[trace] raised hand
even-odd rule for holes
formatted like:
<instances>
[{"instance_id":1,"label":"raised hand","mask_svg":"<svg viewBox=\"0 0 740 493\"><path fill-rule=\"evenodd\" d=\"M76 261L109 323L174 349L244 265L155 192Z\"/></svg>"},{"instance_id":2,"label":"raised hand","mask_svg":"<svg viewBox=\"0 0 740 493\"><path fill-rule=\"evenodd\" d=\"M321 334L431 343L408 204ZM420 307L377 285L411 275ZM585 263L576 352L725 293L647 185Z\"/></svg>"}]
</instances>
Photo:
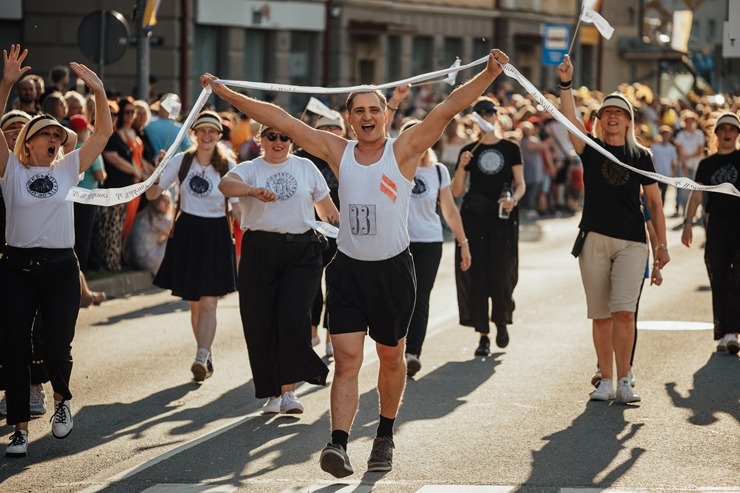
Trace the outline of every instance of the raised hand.
<instances>
[{"instance_id":1,"label":"raised hand","mask_svg":"<svg viewBox=\"0 0 740 493\"><path fill-rule=\"evenodd\" d=\"M28 50L24 49L21 53L21 46L13 44L10 48L10 52L3 50L4 65L2 81L8 83L13 84L19 80L25 73L32 69L30 66L21 67L28 54Z\"/></svg>"},{"instance_id":2,"label":"raised hand","mask_svg":"<svg viewBox=\"0 0 740 493\"><path fill-rule=\"evenodd\" d=\"M102 82L96 74L96 73L84 65L76 62L70 62L70 67L81 80L94 92L104 91L104 86Z\"/></svg>"},{"instance_id":3,"label":"raised hand","mask_svg":"<svg viewBox=\"0 0 740 493\"><path fill-rule=\"evenodd\" d=\"M502 66L509 63L509 57L502 51L498 49L491 49L489 55L487 66L487 70L492 71L498 75L503 69Z\"/></svg>"},{"instance_id":4,"label":"raised hand","mask_svg":"<svg viewBox=\"0 0 740 493\"><path fill-rule=\"evenodd\" d=\"M561 82L572 81L573 73L573 66L570 59L569 55L566 54L563 59L561 63L558 67L558 74Z\"/></svg>"},{"instance_id":5,"label":"raised hand","mask_svg":"<svg viewBox=\"0 0 740 493\"><path fill-rule=\"evenodd\" d=\"M207 85L210 85L213 91L216 95L221 96L230 90L224 84L216 83L217 77L209 73L205 73L200 77L200 81L203 88Z\"/></svg>"}]
</instances>

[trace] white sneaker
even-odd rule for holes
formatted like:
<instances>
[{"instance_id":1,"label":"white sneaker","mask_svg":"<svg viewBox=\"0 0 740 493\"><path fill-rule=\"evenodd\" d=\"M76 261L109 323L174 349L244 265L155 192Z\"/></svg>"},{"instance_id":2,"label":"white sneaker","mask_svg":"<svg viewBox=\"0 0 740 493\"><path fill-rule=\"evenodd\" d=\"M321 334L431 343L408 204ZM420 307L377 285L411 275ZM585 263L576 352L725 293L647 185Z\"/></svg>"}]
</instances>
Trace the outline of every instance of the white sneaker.
<instances>
[{"instance_id":1,"label":"white sneaker","mask_svg":"<svg viewBox=\"0 0 740 493\"><path fill-rule=\"evenodd\" d=\"M590 400L597 401L605 401L610 400L615 398L615 392L613 382L611 379L602 378L600 381L597 389L590 393Z\"/></svg>"},{"instance_id":2,"label":"white sneaker","mask_svg":"<svg viewBox=\"0 0 740 493\"><path fill-rule=\"evenodd\" d=\"M633 371L631 366L628 372L628 377L627 377L631 386L631 387L635 387L636 381Z\"/></svg>"},{"instance_id":3,"label":"white sneaker","mask_svg":"<svg viewBox=\"0 0 740 493\"><path fill-rule=\"evenodd\" d=\"M46 401L46 395L44 390L43 385L30 385L30 399L29 404L30 414L33 416L38 416L43 415L47 412Z\"/></svg>"},{"instance_id":4,"label":"white sneaker","mask_svg":"<svg viewBox=\"0 0 740 493\"><path fill-rule=\"evenodd\" d=\"M729 339L729 337L733 334L726 334L720 339L719 340L717 346L717 352L724 352L728 350L727 344Z\"/></svg>"},{"instance_id":5,"label":"white sneaker","mask_svg":"<svg viewBox=\"0 0 740 493\"><path fill-rule=\"evenodd\" d=\"M412 377L421 369L421 363L419 358L415 355L410 353L406 353L405 356L407 367L407 376Z\"/></svg>"},{"instance_id":6,"label":"white sneaker","mask_svg":"<svg viewBox=\"0 0 740 493\"><path fill-rule=\"evenodd\" d=\"M326 345L326 356L329 357L333 357L334 355L333 345L331 342L327 342Z\"/></svg>"},{"instance_id":7,"label":"white sneaker","mask_svg":"<svg viewBox=\"0 0 740 493\"><path fill-rule=\"evenodd\" d=\"M617 402L624 403L632 403L641 401L641 397L639 395L635 394L628 378L623 378L617 383L616 398Z\"/></svg>"},{"instance_id":8,"label":"white sneaker","mask_svg":"<svg viewBox=\"0 0 740 493\"><path fill-rule=\"evenodd\" d=\"M28 432L25 430L16 430L10 437L11 441L10 445L6 449L5 456L11 458L21 458L27 456L28 440L27 441Z\"/></svg>"},{"instance_id":9,"label":"white sneaker","mask_svg":"<svg viewBox=\"0 0 740 493\"><path fill-rule=\"evenodd\" d=\"M5 394L3 391L3 395L1 400L0 398L0 416L4 416L7 415L7 404Z\"/></svg>"},{"instance_id":10,"label":"white sneaker","mask_svg":"<svg viewBox=\"0 0 740 493\"><path fill-rule=\"evenodd\" d=\"M52 433L55 438L62 439L67 437L71 433L73 426L73 420L69 400L55 401L55 411L51 419L52 423Z\"/></svg>"},{"instance_id":11,"label":"white sneaker","mask_svg":"<svg viewBox=\"0 0 740 493\"><path fill-rule=\"evenodd\" d=\"M197 351L195 359L191 366L191 370L195 382L203 382L204 380L212 375L212 370L209 372L208 363L210 353L208 350L200 347Z\"/></svg>"},{"instance_id":12,"label":"white sneaker","mask_svg":"<svg viewBox=\"0 0 740 493\"><path fill-rule=\"evenodd\" d=\"M728 334L724 337L726 337L726 344L727 350L730 354L737 355L740 351L740 343L736 334Z\"/></svg>"},{"instance_id":13,"label":"white sneaker","mask_svg":"<svg viewBox=\"0 0 740 493\"><path fill-rule=\"evenodd\" d=\"M278 414L281 410L282 396L278 396L276 397L270 397L267 401L262 407L262 414Z\"/></svg>"},{"instance_id":14,"label":"white sneaker","mask_svg":"<svg viewBox=\"0 0 740 493\"><path fill-rule=\"evenodd\" d=\"M304 412L304 408L302 404L296 399L294 392L288 391L283 394L282 398L282 402L280 406L280 412L284 414L301 414Z\"/></svg>"}]
</instances>

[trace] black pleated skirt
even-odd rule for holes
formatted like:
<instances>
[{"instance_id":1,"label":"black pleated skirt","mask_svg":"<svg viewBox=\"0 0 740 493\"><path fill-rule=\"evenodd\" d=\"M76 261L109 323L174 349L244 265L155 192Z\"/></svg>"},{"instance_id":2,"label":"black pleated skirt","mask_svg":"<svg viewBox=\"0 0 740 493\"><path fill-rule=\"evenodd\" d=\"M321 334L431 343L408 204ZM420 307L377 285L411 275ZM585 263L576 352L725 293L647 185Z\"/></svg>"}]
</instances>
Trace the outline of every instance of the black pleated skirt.
<instances>
[{"instance_id":1,"label":"black pleated skirt","mask_svg":"<svg viewBox=\"0 0 740 493\"><path fill-rule=\"evenodd\" d=\"M172 294L188 301L198 301L201 296L223 296L236 290L235 250L226 217L214 218L207 218L181 213L176 222L174 234L168 241L163 261L152 283L161 288L172 290Z\"/></svg>"}]
</instances>

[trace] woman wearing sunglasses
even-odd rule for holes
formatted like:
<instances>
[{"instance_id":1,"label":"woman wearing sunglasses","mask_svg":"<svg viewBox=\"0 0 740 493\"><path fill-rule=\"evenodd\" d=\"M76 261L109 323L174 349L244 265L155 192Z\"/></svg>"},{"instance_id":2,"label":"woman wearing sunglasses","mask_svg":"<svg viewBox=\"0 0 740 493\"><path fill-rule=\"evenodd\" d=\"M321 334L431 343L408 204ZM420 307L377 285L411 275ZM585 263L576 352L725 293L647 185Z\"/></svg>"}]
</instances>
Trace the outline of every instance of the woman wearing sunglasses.
<instances>
[{"instance_id":1,"label":"woman wearing sunglasses","mask_svg":"<svg viewBox=\"0 0 740 493\"><path fill-rule=\"evenodd\" d=\"M242 214L240 224L244 232L239 270L238 285L241 316L257 398L269 398L261 411L266 414L280 413L299 414L305 410L294 394L296 382L302 381L325 386L328 368L311 347L311 307L320 283L322 268L322 246L316 234L307 224L314 220L314 209L323 221L336 222L339 214L329 194L329 188L322 174L309 160L292 154L292 138L274 128L262 127L258 137L263 156L240 164L223 178L219 187L226 196L239 197Z\"/></svg>"},{"instance_id":2,"label":"woman wearing sunglasses","mask_svg":"<svg viewBox=\"0 0 740 493\"><path fill-rule=\"evenodd\" d=\"M62 148L68 137L67 131L50 115L40 115L30 120L19 133L13 154L9 152L4 135L0 134L0 182L7 211L6 244L0 264L0 324L3 328L1 346L3 363L8 384L6 392L8 410L7 423L16 427L5 455L11 457L26 457L28 444L29 390L32 330L33 321L38 309L44 320L43 334L45 361L54 392L55 410L52 419L52 434L57 438L65 438L72 430L73 423L70 402L72 396L69 385L72 368L71 348L80 302L80 282L78 261L74 253L73 203L66 200L67 192L80 181L79 175L92 165L95 159L103 150L112 132L112 125L103 84L94 72L83 65L72 62L70 67L95 95L98 116L95 133L77 150L63 155ZM9 52L4 51L3 75L0 84L0 104L4 107L13 84L31 68L22 66L28 52L13 44Z\"/></svg>"}]
</instances>

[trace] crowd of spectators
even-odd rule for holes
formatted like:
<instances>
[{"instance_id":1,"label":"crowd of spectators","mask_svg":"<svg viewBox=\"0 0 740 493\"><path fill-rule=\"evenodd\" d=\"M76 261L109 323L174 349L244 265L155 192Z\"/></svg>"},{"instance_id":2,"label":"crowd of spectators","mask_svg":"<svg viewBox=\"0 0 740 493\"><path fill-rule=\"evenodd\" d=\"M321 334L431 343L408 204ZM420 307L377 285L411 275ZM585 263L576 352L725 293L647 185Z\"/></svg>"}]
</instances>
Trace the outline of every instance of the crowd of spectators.
<instances>
[{"instance_id":1,"label":"crowd of spectators","mask_svg":"<svg viewBox=\"0 0 740 493\"><path fill-rule=\"evenodd\" d=\"M528 194L520 206L524 219L550 218L574 214L582 205L582 164L570 145L565 127L540 106L534 98L523 91L516 93L510 81L503 81L496 90L488 93L499 109L498 116L505 138L518 143L523 149ZM657 96L650 87L637 82L630 84L624 83L618 88L634 105L637 136L643 145L652 149L656 156L656 167L661 174L692 177L697 160L705 156L714 135L711 130L718 114L723 111L740 112L740 96L716 95L673 100ZM172 144L181 124L170 117L161 102L171 95L153 93L148 101L117 94L109 95L109 106L116 130L103 155L105 180L100 181L88 176L87 187L115 188L145 180L152 171L156 156ZM50 72L48 84L39 75L28 75L18 82L15 97L7 110L18 109L30 114L48 113L76 132L82 120L93 129L95 123L94 98L74 90L66 67L56 67ZM142 268L140 263L132 262L138 246L128 244L131 229L137 213L152 215L143 196L138 203L117 208L95 208L92 232L82 239L90 244L81 249L90 253L83 264L83 272L90 270L118 271L128 268ZM237 163L259 156L259 148L253 137L260 124L230 107L220 112L224 129L222 144L234 155ZM472 141L476 134L476 124L470 114L461 113L449 125L433 149L452 174L462 147ZM408 119L423 119L434 104L443 99L446 91L442 84L427 84L413 89L405 100L401 102L390 127L393 136ZM575 102L589 131L604 92L574 87ZM676 218L684 212L685 197L672 191ZM304 111L302 118L312 125L319 116ZM192 145L187 135L178 150L183 151ZM546 91L545 97L557 104L558 96ZM661 184L663 199L671 187ZM171 220L173 211L171 206L164 216Z\"/></svg>"}]
</instances>

